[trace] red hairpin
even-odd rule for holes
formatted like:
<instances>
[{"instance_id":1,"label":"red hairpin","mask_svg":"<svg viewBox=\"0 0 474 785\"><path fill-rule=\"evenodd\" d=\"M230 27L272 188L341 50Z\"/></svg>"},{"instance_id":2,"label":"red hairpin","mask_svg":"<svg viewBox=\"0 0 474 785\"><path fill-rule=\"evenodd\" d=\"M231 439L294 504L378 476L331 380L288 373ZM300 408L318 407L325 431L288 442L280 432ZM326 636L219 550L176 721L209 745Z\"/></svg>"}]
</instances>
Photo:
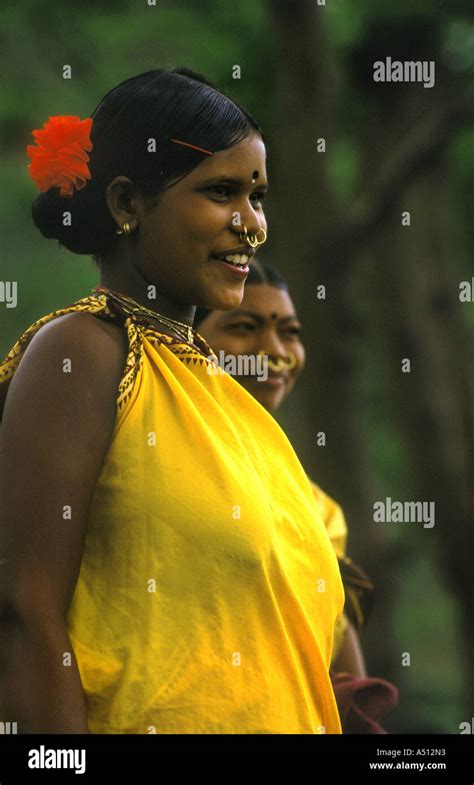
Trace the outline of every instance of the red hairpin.
<instances>
[{"instance_id":1,"label":"red hairpin","mask_svg":"<svg viewBox=\"0 0 474 785\"><path fill-rule=\"evenodd\" d=\"M88 118L81 121L79 117L73 116L51 116L42 128L33 130L32 134L38 145L28 145L26 149L28 155L31 159L31 163L28 168L31 178L40 191L44 192L53 186L59 187L61 196L71 197L75 188L80 191L87 185L86 181L92 178L87 164L89 157L86 151L91 151L93 147L90 138L90 133L92 125L92 118Z\"/></svg>"},{"instance_id":2,"label":"red hairpin","mask_svg":"<svg viewBox=\"0 0 474 785\"><path fill-rule=\"evenodd\" d=\"M213 152L208 151L202 148L182 141L175 139L171 139L171 141L191 148L205 153L209 155L213 155Z\"/></svg>"}]
</instances>

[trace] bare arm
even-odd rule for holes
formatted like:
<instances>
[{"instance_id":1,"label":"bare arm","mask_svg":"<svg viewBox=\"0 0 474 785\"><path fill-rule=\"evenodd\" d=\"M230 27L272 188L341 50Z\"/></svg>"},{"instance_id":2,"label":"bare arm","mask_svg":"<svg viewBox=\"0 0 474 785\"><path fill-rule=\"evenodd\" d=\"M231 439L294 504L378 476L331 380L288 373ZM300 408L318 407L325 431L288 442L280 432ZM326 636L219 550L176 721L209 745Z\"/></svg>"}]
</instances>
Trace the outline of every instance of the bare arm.
<instances>
[{"instance_id":1,"label":"bare arm","mask_svg":"<svg viewBox=\"0 0 474 785\"><path fill-rule=\"evenodd\" d=\"M85 699L72 646L66 630L66 617L79 574L90 506L96 481L109 445L115 421L117 390L126 356L126 337L119 328L104 324L88 314L71 314L59 318L44 326L31 341L18 367L8 392L0 435L0 561L0 626L0 697L1 721L17 721L19 733L88 733ZM71 506L71 519L63 517L64 505ZM64 372L64 359L71 361L71 373ZM64 655L71 652L72 665L64 665Z\"/></svg>"},{"instance_id":2,"label":"bare arm","mask_svg":"<svg viewBox=\"0 0 474 785\"><path fill-rule=\"evenodd\" d=\"M359 637L353 625L349 622L346 634L342 645L333 667L335 672L345 672L350 673L356 677L365 678L367 675L364 656L362 650Z\"/></svg>"}]
</instances>

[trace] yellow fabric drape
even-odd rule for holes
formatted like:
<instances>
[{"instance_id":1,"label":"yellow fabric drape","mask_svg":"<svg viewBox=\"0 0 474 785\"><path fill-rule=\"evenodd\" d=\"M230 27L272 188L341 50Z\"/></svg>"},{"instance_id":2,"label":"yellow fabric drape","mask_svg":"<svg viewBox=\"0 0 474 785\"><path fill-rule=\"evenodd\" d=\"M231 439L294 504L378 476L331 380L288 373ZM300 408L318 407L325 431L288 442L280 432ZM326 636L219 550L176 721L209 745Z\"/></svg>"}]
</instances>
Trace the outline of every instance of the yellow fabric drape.
<instances>
[{"instance_id":1,"label":"yellow fabric drape","mask_svg":"<svg viewBox=\"0 0 474 785\"><path fill-rule=\"evenodd\" d=\"M317 484L310 480L312 490L322 515L324 524L336 554L337 558L344 558L346 554L348 531L343 511L339 504L330 496L321 489ZM336 621L332 656L331 660L332 664L336 661L337 657L340 652L348 627L348 620L346 614L342 613Z\"/></svg>"},{"instance_id":2,"label":"yellow fabric drape","mask_svg":"<svg viewBox=\"0 0 474 785\"><path fill-rule=\"evenodd\" d=\"M86 696L89 728L92 733L342 733L329 674L335 623L344 606L344 591L335 554L309 481L287 437L271 415L230 375L209 373L210 360L189 347L128 317L124 323L128 335L129 353L117 397L117 414L112 440L94 490L79 577L67 617L67 626ZM14 346L0 367L0 384L10 380L32 335L48 320L75 311L90 312L100 318L117 319L104 294L84 298L35 322Z\"/></svg>"}]
</instances>

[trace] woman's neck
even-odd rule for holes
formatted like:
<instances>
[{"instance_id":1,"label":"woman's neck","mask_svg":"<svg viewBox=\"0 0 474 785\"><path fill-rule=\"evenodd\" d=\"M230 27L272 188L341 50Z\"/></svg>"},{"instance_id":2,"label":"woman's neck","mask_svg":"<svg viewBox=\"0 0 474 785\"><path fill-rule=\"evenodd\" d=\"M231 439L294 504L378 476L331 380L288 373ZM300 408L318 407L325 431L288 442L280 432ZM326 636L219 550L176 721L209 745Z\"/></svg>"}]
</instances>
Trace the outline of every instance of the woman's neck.
<instances>
[{"instance_id":1,"label":"woman's neck","mask_svg":"<svg viewBox=\"0 0 474 785\"><path fill-rule=\"evenodd\" d=\"M100 285L131 298L138 304L149 310L191 326L193 324L195 308L191 306L186 307L173 302L157 291L156 286L149 282L134 270L132 274L123 275L119 269L111 271L101 268ZM143 314L144 318L154 327L162 333L176 337L172 327L166 326L149 314ZM149 297L149 289L153 285L156 295L153 299Z\"/></svg>"}]
</instances>

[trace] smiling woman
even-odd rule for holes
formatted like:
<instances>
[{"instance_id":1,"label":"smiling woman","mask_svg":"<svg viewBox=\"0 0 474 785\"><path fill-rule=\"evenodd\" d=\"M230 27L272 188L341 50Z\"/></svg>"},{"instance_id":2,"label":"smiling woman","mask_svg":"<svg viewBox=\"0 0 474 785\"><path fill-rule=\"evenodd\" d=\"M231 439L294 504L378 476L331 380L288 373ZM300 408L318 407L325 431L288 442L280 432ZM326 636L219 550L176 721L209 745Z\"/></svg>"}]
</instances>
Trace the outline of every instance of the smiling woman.
<instances>
[{"instance_id":1,"label":"smiling woman","mask_svg":"<svg viewBox=\"0 0 474 785\"><path fill-rule=\"evenodd\" d=\"M130 78L110 91L86 121L62 115L35 133L39 146L30 150L32 177L42 192L33 205L33 218L40 231L78 254L93 254L102 278L92 294L42 317L21 335L0 366L0 400L4 400L0 470L3 563L0 575L0 624L2 636L0 699L5 716L17 718L19 732L112 733L341 733L341 727L329 674L335 624L343 609L344 593L336 560L308 479L288 439L269 413L230 375L207 373L215 358L210 344L192 328L196 306L228 310L241 304L247 265L267 234L261 198L267 186L264 138L254 118L204 78L186 69L156 70Z\"/></svg>"}]
</instances>

